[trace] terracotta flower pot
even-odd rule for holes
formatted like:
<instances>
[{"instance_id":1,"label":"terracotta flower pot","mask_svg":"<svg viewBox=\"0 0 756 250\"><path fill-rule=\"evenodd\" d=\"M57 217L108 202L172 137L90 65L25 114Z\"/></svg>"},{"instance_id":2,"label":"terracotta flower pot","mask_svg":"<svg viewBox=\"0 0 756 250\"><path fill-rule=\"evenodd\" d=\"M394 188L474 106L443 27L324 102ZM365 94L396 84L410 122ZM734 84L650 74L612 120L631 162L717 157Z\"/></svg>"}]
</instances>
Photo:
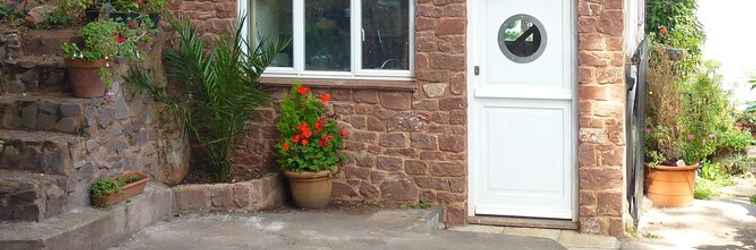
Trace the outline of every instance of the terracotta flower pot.
<instances>
[{"instance_id":1,"label":"terracotta flower pot","mask_svg":"<svg viewBox=\"0 0 756 250\"><path fill-rule=\"evenodd\" d=\"M112 205L117 204L126 200L134 196L141 194L144 190L146 185L150 178L144 174L140 172L126 172L119 177L134 176L138 176L142 179L128 184L123 187L120 192L109 194L105 196L96 198L92 198L92 204L97 207L108 207Z\"/></svg>"},{"instance_id":2,"label":"terracotta flower pot","mask_svg":"<svg viewBox=\"0 0 756 250\"><path fill-rule=\"evenodd\" d=\"M665 166L647 167L646 176L646 188L647 196L653 203L654 207L667 208L684 207L689 205L694 199L694 193L696 170L699 165L695 164L688 166Z\"/></svg>"},{"instance_id":3,"label":"terracotta flower pot","mask_svg":"<svg viewBox=\"0 0 756 250\"><path fill-rule=\"evenodd\" d=\"M104 96L106 91L106 87L99 75L98 72L101 68L106 67L106 60L91 61L71 59L66 59L65 62L68 72L68 80L72 88L74 96L83 98L98 97Z\"/></svg>"},{"instance_id":4,"label":"terracotta flower pot","mask_svg":"<svg viewBox=\"0 0 756 250\"><path fill-rule=\"evenodd\" d=\"M317 172L301 172L283 171L288 180L294 201L297 206L303 208L322 208L328 205L330 201L332 189L332 172L327 170L323 171Z\"/></svg>"}]
</instances>

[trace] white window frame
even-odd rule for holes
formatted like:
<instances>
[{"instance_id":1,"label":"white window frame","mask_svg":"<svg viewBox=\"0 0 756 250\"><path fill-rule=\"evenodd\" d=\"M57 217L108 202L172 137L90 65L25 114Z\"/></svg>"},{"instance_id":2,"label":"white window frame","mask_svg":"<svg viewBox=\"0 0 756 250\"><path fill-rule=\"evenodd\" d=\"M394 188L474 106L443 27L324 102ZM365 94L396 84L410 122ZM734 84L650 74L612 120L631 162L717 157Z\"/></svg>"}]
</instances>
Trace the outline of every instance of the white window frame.
<instances>
[{"instance_id":1,"label":"white window frame","mask_svg":"<svg viewBox=\"0 0 756 250\"><path fill-rule=\"evenodd\" d=\"M293 35L292 39L293 51L293 67L268 67L263 75L265 77L284 77L336 79L366 79L389 80L413 80L415 63L415 0L409 0L409 28L409 70L388 70L362 69L362 1L372 1L370 0L350 0L350 37L351 43L350 63L351 67L350 71L318 71L305 69L305 22L304 18L305 12L305 0L292 0ZM250 13L248 19L244 24L243 34L245 38L249 32L250 23L255 21L252 9L254 0L238 0L238 7L241 13Z\"/></svg>"}]
</instances>

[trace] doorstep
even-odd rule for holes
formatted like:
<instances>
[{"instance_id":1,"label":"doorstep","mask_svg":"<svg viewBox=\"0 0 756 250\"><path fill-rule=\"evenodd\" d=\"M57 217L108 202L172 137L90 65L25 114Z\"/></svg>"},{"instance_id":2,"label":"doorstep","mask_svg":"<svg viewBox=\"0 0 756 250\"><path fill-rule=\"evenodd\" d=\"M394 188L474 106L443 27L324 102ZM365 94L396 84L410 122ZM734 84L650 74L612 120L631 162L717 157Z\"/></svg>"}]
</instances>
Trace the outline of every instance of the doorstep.
<instances>
[{"instance_id":1,"label":"doorstep","mask_svg":"<svg viewBox=\"0 0 756 250\"><path fill-rule=\"evenodd\" d=\"M577 230L578 226L576 221L569 220L547 219L526 218L493 216L467 216L467 223L474 224L498 226L531 228Z\"/></svg>"}]
</instances>

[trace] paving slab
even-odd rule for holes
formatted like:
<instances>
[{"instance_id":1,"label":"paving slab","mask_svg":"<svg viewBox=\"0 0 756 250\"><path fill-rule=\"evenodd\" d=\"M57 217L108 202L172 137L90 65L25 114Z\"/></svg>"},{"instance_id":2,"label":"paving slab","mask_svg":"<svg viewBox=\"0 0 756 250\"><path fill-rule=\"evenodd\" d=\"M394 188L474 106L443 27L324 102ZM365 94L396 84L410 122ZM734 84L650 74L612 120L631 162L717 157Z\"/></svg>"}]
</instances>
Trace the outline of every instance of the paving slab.
<instances>
[{"instance_id":1,"label":"paving slab","mask_svg":"<svg viewBox=\"0 0 756 250\"><path fill-rule=\"evenodd\" d=\"M175 218L146 228L128 240L112 247L111 250L125 250L156 249L164 250L209 249L393 249L563 249L557 242L550 239L482 233L441 230L437 214L433 214L433 210L380 210L355 213L338 211L293 211L252 214L211 214L207 215L191 214Z\"/></svg>"}]
</instances>

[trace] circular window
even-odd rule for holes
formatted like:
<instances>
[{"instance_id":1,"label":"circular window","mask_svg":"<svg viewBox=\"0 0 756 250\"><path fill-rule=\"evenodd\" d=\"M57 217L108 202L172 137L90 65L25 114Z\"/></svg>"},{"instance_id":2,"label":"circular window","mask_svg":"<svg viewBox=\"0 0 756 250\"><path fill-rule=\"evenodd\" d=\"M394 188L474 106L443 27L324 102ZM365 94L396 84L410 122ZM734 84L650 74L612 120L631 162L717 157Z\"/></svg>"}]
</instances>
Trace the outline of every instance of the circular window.
<instances>
[{"instance_id":1,"label":"circular window","mask_svg":"<svg viewBox=\"0 0 756 250\"><path fill-rule=\"evenodd\" d=\"M539 20L532 16L524 14L518 14L507 19L500 27L498 34L498 44L500 49L507 58L517 63L528 63L534 61L539 58L544 51L547 43L547 38L545 30L542 24Z\"/></svg>"}]
</instances>

